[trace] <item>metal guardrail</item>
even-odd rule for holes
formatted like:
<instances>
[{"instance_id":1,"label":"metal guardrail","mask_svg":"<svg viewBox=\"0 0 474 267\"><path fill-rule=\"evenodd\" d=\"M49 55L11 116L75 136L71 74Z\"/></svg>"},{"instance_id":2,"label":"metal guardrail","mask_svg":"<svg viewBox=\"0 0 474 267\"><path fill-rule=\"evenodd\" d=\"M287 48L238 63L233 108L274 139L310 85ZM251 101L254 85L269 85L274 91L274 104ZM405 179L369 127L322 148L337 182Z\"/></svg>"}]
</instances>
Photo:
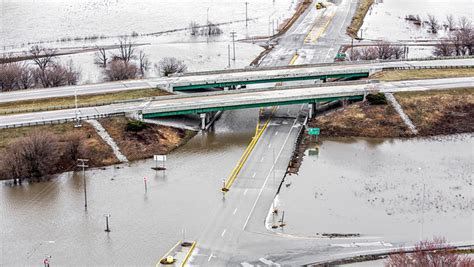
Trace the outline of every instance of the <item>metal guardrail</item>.
<instances>
[{"instance_id":1,"label":"metal guardrail","mask_svg":"<svg viewBox=\"0 0 474 267\"><path fill-rule=\"evenodd\" d=\"M383 70L413 70L432 69L465 69L474 68L474 65L458 65L456 66L414 66L394 67L385 67L381 69Z\"/></svg>"},{"instance_id":2,"label":"metal guardrail","mask_svg":"<svg viewBox=\"0 0 474 267\"><path fill-rule=\"evenodd\" d=\"M76 118L69 119L67 118L65 119L55 119L38 121L36 122L22 123L6 125L0 125L0 129L20 128L21 127L39 126L48 125L58 124L72 122L77 122ZM102 114L87 116L80 116L79 119L80 120L98 119L101 118L114 117L125 116L125 112L119 112L117 113Z\"/></svg>"},{"instance_id":3,"label":"metal guardrail","mask_svg":"<svg viewBox=\"0 0 474 267\"><path fill-rule=\"evenodd\" d=\"M358 65L376 63L402 62L405 61L409 62L412 61L428 61L439 60L462 59L474 59L474 56L449 56L447 57L433 57L421 58L401 59L379 60L353 61L345 61L329 63L310 64L292 65L281 66L265 67L251 67L235 69L221 70L210 71L194 72L182 73L178 74L174 74L167 76L170 78L182 77L187 76L194 76L224 73L250 72L255 71L263 71L272 70L287 69L304 68L317 67L347 65Z\"/></svg>"}]
</instances>

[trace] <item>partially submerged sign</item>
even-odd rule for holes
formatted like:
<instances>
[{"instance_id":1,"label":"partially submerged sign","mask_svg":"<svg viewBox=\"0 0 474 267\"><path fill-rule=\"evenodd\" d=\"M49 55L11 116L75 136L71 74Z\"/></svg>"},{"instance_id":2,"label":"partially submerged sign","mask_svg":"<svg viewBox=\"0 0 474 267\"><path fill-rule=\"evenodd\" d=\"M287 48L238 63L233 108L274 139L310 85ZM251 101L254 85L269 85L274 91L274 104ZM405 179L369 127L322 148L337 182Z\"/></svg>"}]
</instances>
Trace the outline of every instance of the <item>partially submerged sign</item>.
<instances>
[{"instance_id":1,"label":"partially submerged sign","mask_svg":"<svg viewBox=\"0 0 474 267\"><path fill-rule=\"evenodd\" d=\"M154 155L154 161L164 161L162 162L166 161L166 155Z\"/></svg>"}]
</instances>

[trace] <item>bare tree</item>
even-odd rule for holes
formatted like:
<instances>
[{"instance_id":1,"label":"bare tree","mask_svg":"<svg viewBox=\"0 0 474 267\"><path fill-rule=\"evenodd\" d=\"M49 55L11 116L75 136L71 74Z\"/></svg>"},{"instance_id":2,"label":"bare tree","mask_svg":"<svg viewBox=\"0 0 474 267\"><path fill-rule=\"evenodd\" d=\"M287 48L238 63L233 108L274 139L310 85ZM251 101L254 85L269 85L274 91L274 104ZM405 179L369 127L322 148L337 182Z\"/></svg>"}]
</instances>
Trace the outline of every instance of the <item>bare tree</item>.
<instances>
[{"instance_id":1,"label":"bare tree","mask_svg":"<svg viewBox=\"0 0 474 267\"><path fill-rule=\"evenodd\" d=\"M65 65L57 63L54 63L49 66L43 71L39 69L35 70L33 73L36 81L41 83L44 88L49 87L53 87L69 85L74 85L78 82L80 75L79 71L75 70L71 61L69 64Z\"/></svg>"},{"instance_id":2,"label":"bare tree","mask_svg":"<svg viewBox=\"0 0 474 267\"><path fill-rule=\"evenodd\" d=\"M34 86L34 80L33 73L27 63L23 63L21 67L21 70L20 75L18 79L19 88L22 89L26 89L30 88Z\"/></svg>"},{"instance_id":3,"label":"bare tree","mask_svg":"<svg viewBox=\"0 0 474 267\"><path fill-rule=\"evenodd\" d=\"M442 39L436 44L434 48L433 53L436 56L452 56L454 52L454 48L453 44L450 40Z\"/></svg>"},{"instance_id":4,"label":"bare tree","mask_svg":"<svg viewBox=\"0 0 474 267\"><path fill-rule=\"evenodd\" d=\"M378 55L377 50L372 47L365 47L361 49L360 50L360 60L374 60L378 58Z\"/></svg>"},{"instance_id":5,"label":"bare tree","mask_svg":"<svg viewBox=\"0 0 474 267\"><path fill-rule=\"evenodd\" d=\"M139 62L139 70L141 75L144 76L146 70L147 71L149 69L150 65L150 63L147 56L144 52L140 50L139 53L139 58L138 56Z\"/></svg>"},{"instance_id":6,"label":"bare tree","mask_svg":"<svg viewBox=\"0 0 474 267\"><path fill-rule=\"evenodd\" d=\"M29 51L31 55L33 61L41 71L45 71L45 70L49 65L53 63L54 59L56 56L56 51L53 49L46 48L35 45L37 46L32 46Z\"/></svg>"},{"instance_id":7,"label":"bare tree","mask_svg":"<svg viewBox=\"0 0 474 267\"><path fill-rule=\"evenodd\" d=\"M456 24L454 16L451 14L450 14L446 16L446 24L449 30L450 31L454 31L456 27Z\"/></svg>"},{"instance_id":8,"label":"bare tree","mask_svg":"<svg viewBox=\"0 0 474 267\"><path fill-rule=\"evenodd\" d=\"M20 64L16 63L8 63L0 64L0 87L2 91L8 91L15 90L19 89L18 79L21 74Z\"/></svg>"},{"instance_id":9,"label":"bare tree","mask_svg":"<svg viewBox=\"0 0 474 267\"><path fill-rule=\"evenodd\" d=\"M464 16L463 16L459 18L458 21L459 30L462 31L466 31L464 30L468 29L472 28L472 24L471 20Z\"/></svg>"},{"instance_id":10,"label":"bare tree","mask_svg":"<svg viewBox=\"0 0 474 267\"><path fill-rule=\"evenodd\" d=\"M197 35L199 32L199 24L197 22L193 21L191 21L189 25L189 27L191 35Z\"/></svg>"},{"instance_id":11,"label":"bare tree","mask_svg":"<svg viewBox=\"0 0 474 267\"><path fill-rule=\"evenodd\" d=\"M105 48L102 48L98 46L96 46L97 50L94 55L94 63L102 67L102 68L106 68L107 66L108 59L107 54Z\"/></svg>"},{"instance_id":12,"label":"bare tree","mask_svg":"<svg viewBox=\"0 0 474 267\"><path fill-rule=\"evenodd\" d=\"M114 54L113 58L121 60L127 63L129 63L132 59L136 58L135 53L134 43L126 39L121 39L119 40L118 53Z\"/></svg>"},{"instance_id":13,"label":"bare tree","mask_svg":"<svg viewBox=\"0 0 474 267\"><path fill-rule=\"evenodd\" d=\"M106 77L107 80L112 81L131 79L133 79L137 77L138 73L138 69L136 65L130 62L130 63L127 62L123 60L117 59L110 61L105 71Z\"/></svg>"},{"instance_id":14,"label":"bare tree","mask_svg":"<svg viewBox=\"0 0 474 267\"><path fill-rule=\"evenodd\" d=\"M439 25L438 19L433 15L432 14L428 14L428 24L431 33L436 34L438 31L440 26Z\"/></svg>"},{"instance_id":15,"label":"bare tree","mask_svg":"<svg viewBox=\"0 0 474 267\"><path fill-rule=\"evenodd\" d=\"M73 164L76 162L79 157L81 145L82 145L84 138L84 136L78 132L69 132L65 137L63 150L63 154L61 158L64 162L68 163Z\"/></svg>"},{"instance_id":16,"label":"bare tree","mask_svg":"<svg viewBox=\"0 0 474 267\"><path fill-rule=\"evenodd\" d=\"M205 27L201 28L201 35L208 36L219 35L223 33L222 28L221 30L218 26L211 22L208 22L208 23L207 27Z\"/></svg>"},{"instance_id":17,"label":"bare tree","mask_svg":"<svg viewBox=\"0 0 474 267\"><path fill-rule=\"evenodd\" d=\"M375 47L374 47L377 52L377 58L382 59L388 59L392 58L393 54L393 50L391 45L390 44L390 43L383 41L379 42L378 41Z\"/></svg>"},{"instance_id":18,"label":"bare tree","mask_svg":"<svg viewBox=\"0 0 474 267\"><path fill-rule=\"evenodd\" d=\"M461 267L474 266L474 260L469 257L469 255L461 255L455 252L454 248L448 244L444 238L436 238L432 241L420 241L415 247L415 253L408 253L403 249L396 250L397 253L391 254L385 264L387 267L410 266L422 266L426 267L449 266L457 266Z\"/></svg>"},{"instance_id":19,"label":"bare tree","mask_svg":"<svg viewBox=\"0 0 474 267\"><path fill-rule=\"evenodd\" d=\"M59 158L58 151L58 146L57 139L49 132L38 131L19 139L10 144L7 148L6 156L7 164L10 166L3 166L8 168L12 178L39 178L54 172Z\"/></svg>"},{"instance_id":20,"label":"bare tree","mask_svg":"<svg viewBox=\"0 0 474 267\"><path fill-rule=\"evenodd\" d=\"M187 66L185 65L183 61L177 60L176 58L172 57L167 57L162 59L157 67L158 70L161 76L168 76L169 74L178 73L182 73L186 71L187 70Z\"/></svg>"}]
</instances>

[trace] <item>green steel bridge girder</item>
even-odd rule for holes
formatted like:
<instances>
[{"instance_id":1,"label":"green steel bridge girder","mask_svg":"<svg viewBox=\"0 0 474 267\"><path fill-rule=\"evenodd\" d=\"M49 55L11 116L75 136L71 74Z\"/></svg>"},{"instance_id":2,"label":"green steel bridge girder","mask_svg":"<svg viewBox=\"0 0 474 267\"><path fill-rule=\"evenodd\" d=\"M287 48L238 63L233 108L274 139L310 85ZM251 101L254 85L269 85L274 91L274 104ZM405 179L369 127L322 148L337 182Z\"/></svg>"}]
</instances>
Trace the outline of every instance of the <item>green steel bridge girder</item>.
<instances>
[{"instance_id":1,"label":"green steel bridge girder","mask_svg":"<svg viewBox=\"0 0 474 267\"><path fill-rule=\"evenodd\" d=\"M195 114L213 112L229 110L264 107L275 106L291 105L296 104L313 103L333 101L338 100L362 100L364 95L355 95L353 96L333 97L314 99L293 100L287 101L283 101L267 103L263 103L249 104L228 106L207 108L197 109L191 109L175 111L161 112L143 113L143 118L145 119L161 117L173 116L180 115Z\"/></svg>"},{"instance_id":2,"label":"green steel bridge girder","mask_svg":"<svg viewBox=\"0 0 474 267\"><path fill-rule=\"evenodd\" d=\"M369 76L369 72L362 72L358 73L337 74L323 75L317 75L309 76L293 77L273 78L269 79L249 80L245 80L232 82L212 83L199 84L178 86L173 86L173 91L182 91L200 89L214 88L223 87L228 87L238 85L256 84L267 83L272 83L293 81L314 80L326 79L335 78L363 78Z\"/></svg>"}]
</instances>

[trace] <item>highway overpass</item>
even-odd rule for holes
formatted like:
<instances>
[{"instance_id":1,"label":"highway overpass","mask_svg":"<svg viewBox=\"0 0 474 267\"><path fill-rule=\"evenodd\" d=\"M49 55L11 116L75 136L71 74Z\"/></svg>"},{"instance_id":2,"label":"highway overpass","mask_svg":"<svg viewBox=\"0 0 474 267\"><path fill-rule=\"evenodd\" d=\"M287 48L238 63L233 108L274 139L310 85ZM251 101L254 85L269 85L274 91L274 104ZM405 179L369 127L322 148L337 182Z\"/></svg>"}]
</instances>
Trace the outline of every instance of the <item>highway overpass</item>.
<instances>
[{"instance_id":1,"label":"highway overpass","mask_svg":"<svg viewBox=\"0 0 474 267\"><path fill-rule=\"evenodd\" d=\"M242 90L184 95L176 95L161 97L154 100L128 101L123 103L94 107L82 108L78 109L78 116L83 119L93 117L113 115L123 115L127 113L140 113L146 118L169 116L182 114L203 113L220 110L238 109L279 105L285 105L297 103L312 103L337 99L359 99L369 91L376 90L383 92L422 91L455 88L473 87L474 77L466 77L464 78L453 78L418 80L393 82L338 85L331 86L327 83L323 86L295 87L276 89L272 88L256 90ZM74 120L76 116L76 110L72 109L0 116L0 128L14 127L48 123L55 123Z\"/></svg>"},{"instance_id":2,"label":"highway overpass","mask_svg":"<svg viewBox=\"0 0 474 267\"><path fill-rule=\"evenodd\" d=\"M423 59L400 61L381 61L347 62L323 64L313 64L275 67L239 69L214 71L189 73L177 76L105 83L62 87L26 90L0 93L0 103L47 98L73 96L77 91L77 95L100 94L121 91L151 88L161 88L170 91L184 91L215 87L224 87L253 84L282 82L287 81L313 80L318 79L341 78L367 77L370 73L386 69L444 68L467 67L474 67L474 57L455 57L451 58Z\"/></svg>"}]
</instances>

